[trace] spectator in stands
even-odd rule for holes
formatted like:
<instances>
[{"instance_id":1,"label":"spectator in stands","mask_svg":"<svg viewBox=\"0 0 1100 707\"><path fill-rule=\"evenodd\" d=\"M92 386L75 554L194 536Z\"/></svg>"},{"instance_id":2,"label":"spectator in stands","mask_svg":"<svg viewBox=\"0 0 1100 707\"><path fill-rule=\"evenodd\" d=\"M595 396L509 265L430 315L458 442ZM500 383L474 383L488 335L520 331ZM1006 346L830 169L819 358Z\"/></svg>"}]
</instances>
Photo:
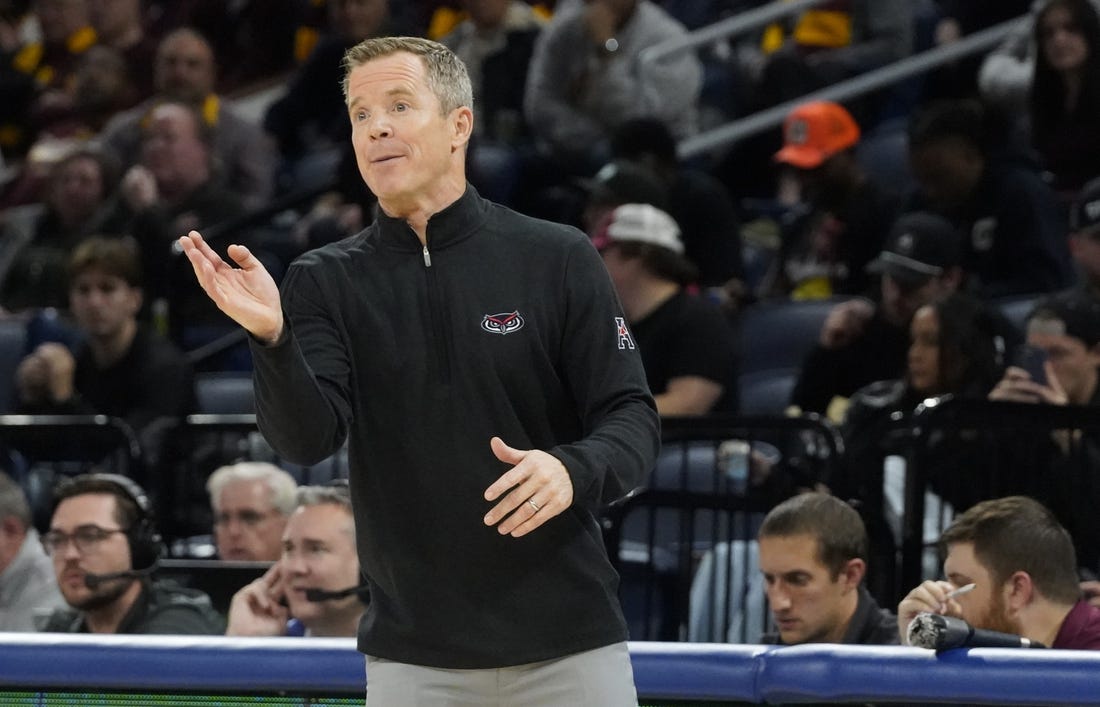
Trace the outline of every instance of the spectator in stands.
<instances>
[{"instance_id":1,"label":"spectator in stands","mask_svg":"<svg viewBox=\"0 0 1100 707\"><path fill-rule=\"evenodd\" d=\"M1034 172L1012 163L991 148L998 142L998 128L977 101L953 101L933 103L913 118L909 138L910 163L921 192L914 201L944 216L965 234L963 266L987 296L1049 292L1068 285L1072 275L1064 237L1065 225L1051 191Z\"/></svg>"},{"instance_id":2,"label":"spectator in stands","mask_svg":"<svg viewBox=\"0 0 1100 707\"><path fill-rule=\"evenodd\" d=\"M148 284L146 292L151 303L161 299L167 303L172 338L189 348L201 342L188 341L181 333L185 325L225 325L225 319L211 306L189 277L178 278L181 260L174 255L172 246L179 233L198 227L206 228L241 215L246 210L243 197L223 186L217 171L214 132L191 105L177 102L163 102L151 109L142 128L141 160L123 175L119 191L120 213L115 218L128 222L127 231L140 245L143 270ZM234 234L245 239L247 234Z\"/></svg>"},{"instance_id":3,"label":"spectator in stands","mask_svg":"<svg viewBox=\"0 0 1100 707\"><path fill-rule=\"evenodd\" d=\"M1044 351L1047 358L1043 366L1045 381L1033 379L1032 374L1018 366L1010 366L989 396L992 400L1032 403L1088 405L1100 404L1100 338L1100 301L1089 294L1072 290L1040 300L1028 318L1026 328L1026 343Z\"/></svg>"},{"instance_id":4,"label":"spectator in stands","mask_svg":"<svg viewBox=\"0 0 1100 707\"><path fill-rule=\"evenodd\" d=\"M790 402L805 412L827 413L837 397L843 402L860 388L875 381L900 378L904 372L909 344L909 322L916 310L934 299L958 290L964 278L960 263L961 255L960 236L945 219L925 212L914 212L900 217L891 230L886 248L868 267L880 274L880 299L875 303L862 299L852 299L836 305L830 312L823 326L818 343L805 359ZM844 415L838 411L829 415L837 421Z\"/></svg>"},{"instance_id":5,"label":"spectator in stands","mask_svg":"<svg viewBox=\"0 0 1100 707\"><path fill-rule=\"evenodd\" d=\"M903 0L852 0L847 2L828 2L802 12L796 19L790 35L785 37L781 26L775 24L765 32L762 49L767 55L759 69L752 72L758 74L756 102L763 107L798 98L822 87L880 67L905 57L913 50L913 8Z\"/></svg>"},{"instance_id":6,"label":"spectator in stands","mask_svg":"<svg viewBox=\"0 0 1100 707\"><path fill-rule=\"evenodd\" d=\"M66 480L55 492L56 504L48 531L43 537L43 545L51 556L60 591L72 609L61 609L52 614L42 631L54 632L122 634L221 634L225 625L205 594L166 582L150 581L149 576L156 567L162 551L150 504L142 489L129 478L111 474L86 474Z\"/></svg>"},{"instance_id":7,"label":"spectator in stands","mask_svg":"<svg viewBox=\"0 0 1100 707\"><path fill-rule=\"evenodd\" d=\"M983 101L1010 115L1026 116L1035 67L1038 48L1034 38L1036 34L1035 18L1050 0L1031 0L1030 5L1030 21L1021 23L1016 30L1008 34L1000 46L983 56L978 77L978 87ZM1090 0L1094 11L1100 12L1100 0ZM993 0L992 4L1000 6L999 0Z\"/></svg>"},{"instance_id":8,"label":"spectator in stands","mask_svg":"<svg viewBox=\"0 0 1100 707\"><path fill-rule=\"evenodd\" d=\"M6 53L7 65L0 66L0 146L8 158L22 153L31 143L37 131L31 117L55 99L72 76L80 56L97 42L96 32L89 23L87 0L34 0L30 7L37 19L37 26L40 33L37 38L18 47L11 56Z\"/></svg>"},{"instance_id":9,"label":"spectator in stands","mask_svg":"<svg viewBox=\"0 0 1100 707\"><path fill-rule=\"evenodd\" d=\"M1090 0L1052 0L1038 12L1034 29L1034 40L1038 48L1030 94L1031 140L1056 192L1072 198L1088 180L1100 175L1100 136L1094 128L1100 120L1100 18Z\"/></svg>"},{"instance_id":10,"label":"spectator in stands","mask_svg":"<svg viewBox=\"0 0 1100 707\"><path fill-rule=\"evenodd\" d=\"M616 128L612 136L611 147L614 159L636 162L652 171L663 183L668 195L668 212L681 227L686 257L699 269L699 285L716 288L733 302L742 298L744 273L740 227L736 208L723 184L706 172L681 164L676 154L676 140L666 124L656 118L638 118L626 121Z\"/></svg>"},{"instance_id":11,"label":"spectator in stands","mask_svg":"<svg viewBox=\"0 0 1100 707\"><path fill-rule=\"evenodd\" d=\"M841 429L846 449L839 473L827 482L833 493L847 499L859 499L862 515L871 533L874 565L888 570L868 578L876 597L896 597L889 568L893 568L894 540L901 533L894 521L903 513L894 500L904 496L900 478L885 474L885 460L892 455L905 456L910 440L897 422L912 414L923 400L946 395L961 399L983 399L996 382L1002 369L1002 354L1012 333L1009 324L983 303L961 293L953 293L921 306L911 319L907 363L900 379L876 382L862 388L852 395ZM965 508L988 496L991 465L981 447L974 445L975 433L957 435L946 431L930 438L923 452L928 490L955 508Z\"/></svg>"},{"instance_id":12,"label":"spectator in stands","mask_svg":"<svg viewBox=\"0 0 1100 707\"><path fill-rule=\"evenodd\" d=\"M895 616L887 610L880 608L863 584L868 558L868 537L859 513L838 498L822 493L812 492L797 495L776 506L766 516L758 533L760 570L763 574L768 602L778 632L762 636L761 643L792 645L811 643L891 645L899 643Z\"/></svg>"},{"instance_id":13,"label":"spectator in stands","mask_svg":"<svg viewBox=\"0 0 1100 707\"><path fill-rule=\"evenodd\" d=\"M531 151L531 139L523 112L524 93L535 42L545 23L545 18L527 3L520 0L463 0L459 3L469 16L440 40L466 63L471 77L475 103L480 108L475 115L474 137L467 154L471 183L487 198L510 205L522 180L524 153Z\"/></svg>"},{"instance_id":14,"label":"spectator in stands","mask_svg":"<svg viewBox=\"0 0 1100 707\"><path fill-rule=\"evenodd\" d=\"M1069 248L1077 270L1077 288L1100 298L1100 178L1091 181L1083 187L1079 196L1071 206L1070 215Z\"/></svg>"},{"instance_id":15,"label":"spectator in stands","mask_svg":"<svg viewBox=\"0 0 1100 707\"><path fill-rule=\"evenodd\" d=\"M260 128L239 115L215 91L216 68L213 51L207 41L194 30L185 28L172 31L158 45L154 67L155 94L153 98L115 117L103 130L104 146L116 154L125 169L139 162L143 151L143 139L152 109L164 102L181 102L195 109L212 135L213 154L220 166L225 186L241 195L246 206L253 208L265 205L272 192L276 149Z\"/></svg>"},{"instance_id":16,"label":"spectator in stands","mask_svg":"<svg viewBox=\"0 0 1100 707\"><path fill-rule=\"evenodd\" d=\"M263 120L263 128L274 138L281 156L288 183L282 186L312 185L311 165L317 161L317 154L337 155L350 139L350 124L341 88L343 54L352 46L369 37L391 34L394 29L390 16L388 0L338 0L329 3L329 31L321 37L311 53L290 79L285 93L269 106Z\"/></svg>"},{"instance_id":17,"label":"spectator in stands","mask_svg":"<svg viewBox=\"0 0 1100 707\"><path fill-rule=\"evenodd\" d=\"M737 410L735 336L717 305L685 292L685 286L694 281L695 269L684 257L684 248L676 222L667 213L647 204L625 204L614 209L606 228L595 240L619 297L634 337L632 342L626 327L620 322L620 336L631 348L637 343L650 388L661 416L700 415L712 412Z\"/></svg>"},{"instance_id":18,"label":"spectator in stands","mask_svg":"<svg viewBox=\"0 0 1100 707\"><path fill-rule=\"evenodd\" d=\"M587 0L557 12L535 43L524 100L525 114L537 140L546 148L553 160L570 174L590 175L609 160L611 131L627 119L652 116L664 121L679 139L690 135L698 129L697 106L702 83L702 67L694 53L686 52L653 63L639 61L641 51L659 42L686 35L686 29L651 0Z\"/></svg>"},{"instance_id":19,"label":"spectator in stands","mask_svg":"<svg viewBox=\"0 0 1100 707\"><path fill-rule=\"evenodd\" d=\"M140 263L134 248L127 240L92 237L76 247L68 263L70 310L85 341L74 354L62 344L51 342L41 344L17 366L16 379L24 414L101 414L121 417L140 434L159 418L184 416L194 409L194 388L191 366L178 350L136 320L142 299Z\"/></svg>"},{"instance_id":20,"label":"spectator in stands","mask_svg":"<svg viewBox=\"0 0 1100 707\"><path fill-rule=\"evenodd\" d=\"M3 234L5 259L9 264L3 267L3 283L0 287L0 301L5 309L16 311L37 307L68 308L65 267L73 247L82 239L97 232L110 232L118 226L110 217L115 208L114 194L118 180L117 167L107 155L95 149L86 148L76 150L60 160L49 174L41 206L21 207L19 216L11 209L6 214Z\"/></svg>"},{"instance_id":21,"label":"spectator in stands","mask_svg":"<svg viewBox=\"0 0 1100 707\"><path fill-rule=\"evenodd\" d=\"M1014 18L1027 12L1029 4L1038 4L1046 0L996 0L934 0L933 7L935 24L932 28L931 42L937 46L948 45L966 36ZM984 73L983 55L962 58L933 70L924 84L924 95L933 98L950 98L973 97L981 83L977 78L980 71Z\"/></svg>"},{"instance_id":22,"label":"spectator in stands","mask_svg":"<svg viewBox=\"0 0 1100 707\"><path fill-rule=\"evenodd\" d=\"M153 69L157 43L155 38L146 32L142 0L88 0L90 25L95 29L100 44L120 52L132 83L136 90L134 103L150 97L154 90Z\"/></svg>"},{"instance_id":23,"label":"spectator in stands","mask_svg":"<svg viewBox=\"0 0 1100 707\"><path fill-rule=\"evenodd\" d=\"M318 637L355 636L364 608L364 600L357 591L361 582L356 547L355 526L346 486L308 486L297 491L297 506L288 519L283 537L281 558L268 572L236 593L230 605L227 635L246 636L279 636L295 630L287 624L290 618L304 626L306 636ZM333 596L322 598L308 596L307 590L320 590Z\"/></svg>"},{"instance_id":24,"label":"spectator in stands","mask_svg":"<svg viewBox=\"0 0 1100 707\"><path fill-rule=\"evenodd\" d=\"M237 94L245 94L293 68L296 49L298 22L313 11L314 7L335 4L338 0L239 0L228 3L223 0L186 0L181 17L175 25L192 27L211 42L219 66L223 67L219 81L222 91Z\"/></svg>"},{"instance_id":25,"label":"spectator in stands","mask_svg":"<svg viewBox=\"0 0 1100 707\"><path fill-rule=\"evenodd\" d=\"M1022 364L1009 366L1003 377L988 395L991 400L1033 404L1098 406L1100 401L1100 300L1091 293L1072 290L1040 300L1026 322L1026 343L1044 353L1041 370L1027 370ZM1093 571L1100 569L1100 527L1094 510L1100 501L1100 477L1095 472L1100 455L1100 442L1093 431L1087 431L1080 440L1083 444L1081 454L1075 454L1070 443L1055 433L1053 440L1060 452L1053 455L1055 471L1040 478L1023 478L1014 489L1043 499L1072 533L1081 565ZM1038 448L1043 440L1032 440L1032 446Z\"/></svg>"},{"instance_id":26,"label":"spectator in stands","mask_svg":"<svg viewBox=\"0 0 1100 707\"><path fill-rule=\"evenodd\" d=\"M780 250L762 288L764 294L802 299L817 299L839 294L864 294L870 285L864 268L881 249L886 235L897 214L897 204L894 198L868 178L856 160L854 150L860 138L860 130L850 113L837 103L814 101L800 105L790 112L784 122L784 146L773 156L776 161L794 170L806 210L783 229Z\"/></svg>"},{"instance_id":27,"label":"spectator in stands","mask_svg":"<svg viewBox=\"0 0 1100 707\"><path fill-rule=\"evenodd\" d=\"M250 561L275 561L280 557L283 534L288 517L294 509L294 494L298 484L291 475L274 464L263 462L239 462L219 468L212 473L206 483L214 519L214 538L218 556L221 560Z\"/></svg>"},{"instance_id":28,"label":"spectator in stands","mask_svg":"<svg viewBox=\"0 0 1100 707\"><path fill-rule=\"evenodd\" d=\"M582 210L579 217L579 224L590 237L595 237L607 224L615 208L627 203L648 204L662 210L668 210L668 195L666 187L658 175L650 168L637 162L626 160L615 160L603 166L591 180L582 180L581 184L586 191Z\"/></svg>"},{"instance_id":29,"label":"spectator in stands","mask_svg":"<svg viewBox=\"0 0 1100 707\"><path fill-rule=\"evenodd\" d=\"M940 537L946 581L927 580L911 591L898 606L898 630L904 641L909 623L922 611L959 617L978 628L1019 635L1057 649L1100 649L1100 608L1090 606L1081 596L1076 573L1077 564L1070 536L1049 510L1035 500L1020 495L981 502L956 518ZM974 582L975 590L949 600L948 591Z\"/></svg>"},{"instance_id":30,"label":"spectator in stands","mask_svg":"<svg viewBox=\"0 0 1100 707\"><path fill-rule=\"evenodd\" d=\"M39 616L65 606L54 575L51 561L44 551L37 532L32 523L31 511L24 490L5 473L0 472L0 631L33 631L37 629L35 621Z\"/></svg>"}]
</instances>

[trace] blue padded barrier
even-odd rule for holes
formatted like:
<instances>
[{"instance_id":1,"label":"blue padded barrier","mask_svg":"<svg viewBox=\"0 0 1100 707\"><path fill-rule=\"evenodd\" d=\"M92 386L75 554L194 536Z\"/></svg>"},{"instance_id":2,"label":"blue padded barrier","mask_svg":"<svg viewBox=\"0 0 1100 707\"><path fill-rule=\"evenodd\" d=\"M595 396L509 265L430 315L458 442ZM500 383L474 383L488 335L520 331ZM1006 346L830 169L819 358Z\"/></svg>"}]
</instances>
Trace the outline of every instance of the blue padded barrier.
<instances>
[{"instance_id":1,"label":"blue padded barrier","mask_svg":"<svg viewBox=\"0 0 1100 707\"><path fill-rule=\"evenodd\" d=\"M937 655L932 651L903 647L843 646L817 644L775 649L760 657L759 699L768 702L854 702L903 700L910 703L959 702L984 704L1055 705L1100 705L1100 652L1010 649L960 649Z\"/></svg>"},{"instance_id":2,"label":"blue padded barrier","mask_svg":"<svg viewBox=\"0 0 1100 707\"><path fill-rule=\"evenodd\" d=\"M956 650L939 655L916 648L821 645L778 647L750 645L632 642L630 648L636 683L641 700L742 701L756 702L901 701L910 703L961 702L989 704L1100 705L1100 652L1078 651L988 649ZM263 695L279 693L362 696L365 686L363 657L356 652L353 639L244 638L193 636L108 636L0 633L0 691L22 688L34 690L97 689L105 691L220 692Z\"/></svg>"}]
</instances>

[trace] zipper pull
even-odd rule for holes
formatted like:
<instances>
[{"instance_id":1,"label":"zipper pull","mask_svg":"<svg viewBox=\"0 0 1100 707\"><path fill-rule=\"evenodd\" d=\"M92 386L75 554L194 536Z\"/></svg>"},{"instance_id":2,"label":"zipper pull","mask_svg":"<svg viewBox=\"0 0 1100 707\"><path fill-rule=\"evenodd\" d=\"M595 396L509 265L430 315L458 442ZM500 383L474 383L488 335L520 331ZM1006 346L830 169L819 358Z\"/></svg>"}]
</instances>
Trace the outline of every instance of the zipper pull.
<instances>
[{"instance_id":1,"label":"zipper pull","mask_svg":"<svg viewBox=\"0 0 1100 707\"><path fill-rule=\"evenodd\" d=\"M431 259L429 251L426 245L424 245L423 250L423 258L425 267L431 267Z\"/></svg>"}]
</instances>

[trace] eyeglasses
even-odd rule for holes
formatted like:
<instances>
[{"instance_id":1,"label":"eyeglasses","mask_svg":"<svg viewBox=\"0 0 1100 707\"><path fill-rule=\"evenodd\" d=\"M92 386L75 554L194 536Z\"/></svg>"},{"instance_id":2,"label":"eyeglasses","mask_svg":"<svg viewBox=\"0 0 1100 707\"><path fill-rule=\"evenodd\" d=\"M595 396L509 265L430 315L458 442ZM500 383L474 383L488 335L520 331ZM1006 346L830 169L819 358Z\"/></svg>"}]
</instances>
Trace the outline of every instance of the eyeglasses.
<instances>
[{"instance_id":1,"label":"eyeglasses","mask_svg":"<svg viewBox=\"0 0 1100 707\"><path fill-rule=\"evenodd\" d=\"M263 512L252 510L244 510L234 513L224 512L216 514L214 521L214 525L220 527L228 526L234 520L247 527L254 527L258 525L274 513L273 511Z\"/></svg>"},{"instance_id":2,"label":"eyeglasses","mask_svg":"<svg viewBox=\"0 0 1100 707\"><path fill-rule=\"evenodd\" d=\"M94 525L83 525L77 527L71 535L58 530L51 530L41 537L42 544L47 554L63 553L71 540L75 545L77 551L82 554L87 554L92 552L104 541L113 534L127 532L121 528L107 529Z\"/></svg>"}]
</instances>

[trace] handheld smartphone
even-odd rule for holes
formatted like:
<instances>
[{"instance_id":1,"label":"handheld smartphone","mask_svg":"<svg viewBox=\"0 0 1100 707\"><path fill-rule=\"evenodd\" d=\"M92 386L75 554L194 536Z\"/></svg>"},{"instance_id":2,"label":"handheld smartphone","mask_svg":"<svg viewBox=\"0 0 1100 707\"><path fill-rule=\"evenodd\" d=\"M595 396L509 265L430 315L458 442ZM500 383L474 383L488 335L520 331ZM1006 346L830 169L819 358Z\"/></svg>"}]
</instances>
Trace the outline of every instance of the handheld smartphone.
<instances>
[{"instance_id":1,"label":"handheld smartphone","mask_svg":"<svg viewBox=\"0 0 1100 707\"><path fill-rule=\"evenodd\" d=\"M1017 348L1013 360L1013 365L1025 370L1033 381L1042 385L1048 385L1047 378L1044 365L1048 357L1044 350L1036 346L1024 344Z\"/></svg>"}]
</instances>

